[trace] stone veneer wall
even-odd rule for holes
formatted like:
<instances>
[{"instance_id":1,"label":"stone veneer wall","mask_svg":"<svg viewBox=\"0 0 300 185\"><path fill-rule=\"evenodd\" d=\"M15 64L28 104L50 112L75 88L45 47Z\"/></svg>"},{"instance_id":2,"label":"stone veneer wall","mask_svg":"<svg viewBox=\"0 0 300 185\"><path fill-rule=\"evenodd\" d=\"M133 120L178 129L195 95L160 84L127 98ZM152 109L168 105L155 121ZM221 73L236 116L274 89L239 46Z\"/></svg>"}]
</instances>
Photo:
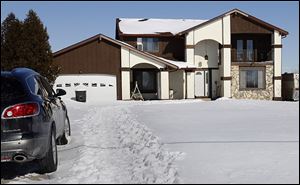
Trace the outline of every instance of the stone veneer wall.
<instances>
[{"instance_id":1,"label":"stone veneer wall","mask_svg":"<svg viewBox=\"0 0 300 185\"><path fill-rule=\"evenodd\" d=\"M231 65L232 83L232 97L238 99L253 99L268 100L272 100L273 98L273 65L266 65L266 88L262 90L239 90L239 66L237 65L233 65L232 67Z\"/></svg>"}]
</instances>

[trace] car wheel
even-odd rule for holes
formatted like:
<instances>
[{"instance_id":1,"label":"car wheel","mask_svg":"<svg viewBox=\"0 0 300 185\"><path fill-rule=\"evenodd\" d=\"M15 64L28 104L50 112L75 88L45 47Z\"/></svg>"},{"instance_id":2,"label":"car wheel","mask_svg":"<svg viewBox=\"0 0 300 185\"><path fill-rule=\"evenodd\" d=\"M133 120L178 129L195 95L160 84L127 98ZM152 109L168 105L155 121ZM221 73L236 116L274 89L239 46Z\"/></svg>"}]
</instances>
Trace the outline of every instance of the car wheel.
<instances>
[{"instance_id":1,"label":"car wheel","mask_svg":"<svg viewBox=\"0 0 300 185\"><path fill-rule=\"evenodd\" d=\"M57 152L56 137L55 128L52 128L51 134L49 139L50 139L49 143L50 142L48 150L45 157L39 160L39 165L40 169L39 169L38 173L42 174L46 173L50 173L55 171L57 170L58 160Z\"/></svg>"},{"instance_id":2,"label":"car wheel","mask_svg":"<svg viewBox=\"0 0 300 185\"><path fill-rule=\"evenodd\" d=\"M71 139L71 131L70 122L68 117L67 115L64 123L64 131L63 135L59 138L59 145L65 145L69 143L70 143Z\"/></svg>"}]
</instances>

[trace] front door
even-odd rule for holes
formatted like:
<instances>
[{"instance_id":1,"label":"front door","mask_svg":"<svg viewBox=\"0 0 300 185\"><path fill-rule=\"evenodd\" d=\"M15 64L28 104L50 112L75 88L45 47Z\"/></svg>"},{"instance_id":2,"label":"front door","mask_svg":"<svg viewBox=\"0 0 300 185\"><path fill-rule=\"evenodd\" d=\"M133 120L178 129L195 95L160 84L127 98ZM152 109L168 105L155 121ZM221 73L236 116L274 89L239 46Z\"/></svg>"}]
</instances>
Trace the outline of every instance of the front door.
<instances>
[{"instance_id":1,"label":"front door","mask_svg":"<svg viewBox=\"0 0 300 185\"><path fill-rule=\"evenodd\" d=\"M204 70L202 71L196 71L195 74L195 96L198 97L210 97L211 95L211 71L209 70Z\"/></svg>"}]
</instances>

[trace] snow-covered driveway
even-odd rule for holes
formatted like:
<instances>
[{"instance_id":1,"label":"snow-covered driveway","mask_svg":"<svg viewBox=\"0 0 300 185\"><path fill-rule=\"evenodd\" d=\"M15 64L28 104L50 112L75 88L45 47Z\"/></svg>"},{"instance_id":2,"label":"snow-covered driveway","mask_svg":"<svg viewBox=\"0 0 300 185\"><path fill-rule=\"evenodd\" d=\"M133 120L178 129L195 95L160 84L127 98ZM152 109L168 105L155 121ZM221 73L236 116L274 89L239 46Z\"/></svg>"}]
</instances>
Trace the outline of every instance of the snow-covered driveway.
<instances>
[{"instance_id":1,"label":"snow-covered driveway","mask_svg":"<svg viewBox=\"0 0 300 185\"><path fill-rule=\"evenodd\" d=\"M45 175L40 175L33 173L34 165L30 165L16 169L10 166L1 166L1 176L17 174L19 176L9 180L1 180L1 183L299 183L299 103L264 101L255 101L233 100L207 102L194 100L176 101L126 102L104 103L80 103L72 101L67 101L68 110L72 125L72 140L70 145L59 147L59 167L57 172Z\"/></svg>"}]
</instances>

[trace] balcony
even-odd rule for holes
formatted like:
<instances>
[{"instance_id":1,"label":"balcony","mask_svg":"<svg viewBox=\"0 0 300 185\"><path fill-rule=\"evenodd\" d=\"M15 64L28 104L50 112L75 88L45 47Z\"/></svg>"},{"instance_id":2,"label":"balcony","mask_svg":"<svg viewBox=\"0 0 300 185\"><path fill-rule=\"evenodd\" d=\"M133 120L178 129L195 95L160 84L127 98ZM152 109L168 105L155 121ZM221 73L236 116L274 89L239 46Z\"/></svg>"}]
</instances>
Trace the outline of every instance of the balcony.
<instances>
[{"instance_id":1,"label":"balcony","mask_svg":"<svg viewBox=\"0 0 300 185\"><path fill-rule=\"evenodd\" d=\"M263 63L273 61L273 57L271 43L271 35L269 34L232 34L231 37L232 48L231 51L231 59L233 63Z\"/></svg>"}]
</instances>

